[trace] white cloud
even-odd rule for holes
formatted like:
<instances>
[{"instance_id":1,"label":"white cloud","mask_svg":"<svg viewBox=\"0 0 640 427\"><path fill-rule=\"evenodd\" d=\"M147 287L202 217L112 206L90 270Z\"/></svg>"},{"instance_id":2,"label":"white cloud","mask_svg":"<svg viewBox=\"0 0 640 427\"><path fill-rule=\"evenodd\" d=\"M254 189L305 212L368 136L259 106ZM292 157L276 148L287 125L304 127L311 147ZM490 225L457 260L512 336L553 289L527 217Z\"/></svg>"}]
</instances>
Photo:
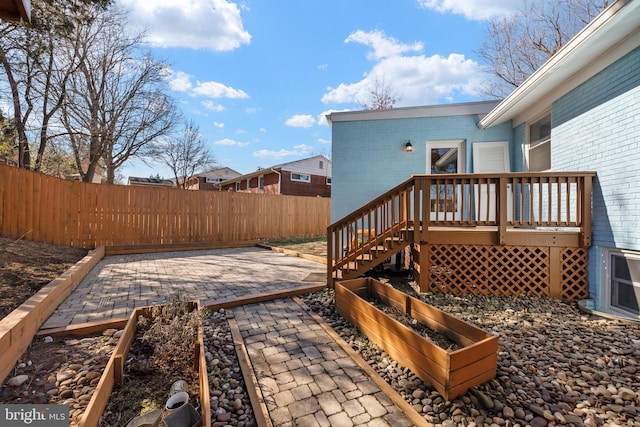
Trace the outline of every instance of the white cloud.
<instances>
[{"instance_id":1,"label":"white cloud","mask_svg":"<svg viewBox=\"0 0 640 427\"><path fill-rule=\"evenodd\" d=\"M171 90L178 92L187 92L193 96L205 96L211 98L219 98L242 99L249 98L249 96L245 91L231 87L219 82L213 81L202 82L198 81L193 85L192 80L193 76L182 71L176 71L168 68L165 73L164 78L168 83ZM202 105L209 110L214 111L223 111L224 107L216 104L211 101L204 101Z\"/></svg>"},{"instance_id":2,"label":"white cloud","mask_svg":"<svg viewBox=\"0 0 640 427\"><path fill-rule=\"evenodd\" d=\"M240 99L249 98L248 94L242 90L227 86L221 83L213 81L209 81L207 82L198 82L192 91L195 94L215 98L225 98Z\"/></svg>"},{"instance_id":3,"label":"white cloud","mask_svg":"<svg viewBox=\"0 0 640 427\"><path fill-rule=\"evenodd\" d=\"M207 110L216 112L220 112L225 110L224 106L220 104L217 104L210 100L206 100L202 102L202 104Z\"/></svg>"},{"instance_id":4,"label":"white cloud","mask_svg":"<svg viewBox=\"0 0 640 427\"><path fill-rule=\"evenodd\" d=\"M251 36L244 28L240 14L240 10L236 3L225 0L156 0L150 1L128 0L119 0L131 13L131 20L149 28L147 34L147 41L154 46L167 47L179 47L211 50L216 51L230 51L250 42Z\"/></svg>"},{"instance_id":5,"label":"white cloud","mask_svg":"<svg viewBox=\"0 0 640 427\"><path fill-rule=\"evenodd\" d=\"M312 147L304 144L294 146L293 150L289 150L283 149L277 151L273 150L264 149L256 151L253 154L254 157L265 158L271 158L277 160L287 157L295 157L305 156L309 155L312 151Z\"/></svg>"},{"instance_id":6,"label":"white cloud","mask_svg":"<svg viewBox=\"0 0 640 427\"><path fill-rule=\"evenodd\" d=\"M232 146L241 147L245 147L249 145L249 143L247 142L243 142L237 141L227 138L226 138L214 142L215 145Z\"/></svg>"},{"instance_id":7,"label":"white cloud","mask_svg":"<svg viewBox=\"0 0 640 427\"><path fill-rule=\"evenodd\" d=\"M216 127L221 129L225 127L224 123L215 121L215 122L212 124Z\"/></svg>"},{"instance_id":8,"label":"white cloud","mask_svg":"<svg viewBox=\"0 0 640 427\"><path fill-rule=\"evenodd\" d=\"M316 124L315 118L311 115L302 115L298 114L300 115L295 115L287 119L285 123L288 126L292 127L305 128L309 128Z\"/></svg>"},{"instance_id":9,"label":"white cloud","mask_svg":"<svg viewBox=\"0 0 640 427\"><path fill-rule=\"evenodd\" d=\"M453 53L446 57L439 55L427 56L423 54L415 55L406 55L411 49L393 39L377 32L373 38L360 36L348 39L361 41L367 46L371 47L374 53L368 56L379 59L360 81L340 84L336 87L328 89L321 99L323 103L367 103L371 93L380 82L388 86L398 100L396 106L435 104L450 97L458 92L473 96L479 95L477 88L481 87L483 74L482 67L475 61L467 58L463 55Z\"/></svg>"},{"instance_id":10,"label":"white cloud","mask_svg":"<svg viewBox=\"0 0 640 427\"><path fill-rule=\"evenodd\" d=\"M329 124L327 120L326 116L334 112L339 112L352 111L349 109L343 109L339 110L335 109L331 109L324 111L318 115L318 120L317 118L318 125L324 126L328 126Z\"/></svg>"},{"instance_id":11,"label":"white cloud","mask_svg":"<svg viewBox=\"0 0 640 427\"><path fill-rule=\"evenodd\" d=\"M377 60L384 58L395 56L408 52L417 52L422 51L423 47L422 42L415 42L410 45L404 44L399 42L395 39L387 36L383 31L376 31L366 32L359 30L347 36L345 43L355 42L372 48L372 51L366 56L370 59Z\"/></svg>"},{"instance_id":12,"label":"white cloud","mask_svg":"<svg viewBox=\"0 0 640 427\"><path fill-rule=\"evenodd\" d=\"M442 13L450 13L459 14L470 20L485 20L497 17L509 15L521 4L521 0L417 0L422 7Z\"/></svg>"},{"instance_id":13,"label":"white cloud","mask_svg":"<svg viewBox=\"0 0 640 427\"><path fill-rule=\"evenodd\" d=\"M170 89L177 92L185 92L192 88L191 80L191 76L184 72L180 71L174 72L173 70L169 70L166 78L169 84Z\"/></svg>"},{"instance_id":14,"label":"white cloud","mask_svg":"<svg viewBox=\"0 0 640 427\"><path fill-rule=\"evenodd\" d=\"M327 140L323 138L319 138L318 141L321 144L331 144L331 141L329 140Z\"/></svg>"}]
</instances>

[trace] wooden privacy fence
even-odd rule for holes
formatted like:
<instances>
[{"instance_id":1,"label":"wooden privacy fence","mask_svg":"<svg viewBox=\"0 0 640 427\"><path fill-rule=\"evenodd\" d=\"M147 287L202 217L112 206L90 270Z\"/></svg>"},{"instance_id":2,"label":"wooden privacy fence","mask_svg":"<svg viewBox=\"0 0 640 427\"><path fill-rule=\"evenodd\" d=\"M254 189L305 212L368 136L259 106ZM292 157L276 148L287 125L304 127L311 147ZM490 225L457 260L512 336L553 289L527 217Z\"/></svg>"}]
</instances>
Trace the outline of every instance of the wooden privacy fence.
<instances>
[{"instance_id":1,"label":"wooden privacy fence","mask_svg":"<svg viewBox=\"0 0 640 427\"><path fill-rule=\"evenodd\" d=\"M169 188L152 188L84 183L65 180L18 168L0 165L0 235L15 238L23 237L29 240L61 245L86 248L120 245L158 245L206 242L235 242L278 237L323 235L330 221L330 199L325 198L221 192L191 191Z\"/></svg>"}]
</instances>

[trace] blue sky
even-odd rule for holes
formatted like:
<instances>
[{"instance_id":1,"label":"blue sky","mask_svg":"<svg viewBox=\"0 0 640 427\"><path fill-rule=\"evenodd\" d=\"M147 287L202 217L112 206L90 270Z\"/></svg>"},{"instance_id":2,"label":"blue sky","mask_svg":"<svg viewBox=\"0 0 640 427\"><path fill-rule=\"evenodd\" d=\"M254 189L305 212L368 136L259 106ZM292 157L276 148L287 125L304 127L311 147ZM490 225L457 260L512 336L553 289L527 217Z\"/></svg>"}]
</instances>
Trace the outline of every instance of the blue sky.
<instances>
[{"instance_id":1,"label":"blue sky","mask_svg":"<svg viewBox=\"0 0 640 427\"><path fill-rule=\"evenodd\" d=\"M225 0L119 0L130 12L131 22L138 28L146 28L147 41L155 57L170 64L169 84L183 114L198 124L218 163L242 173L319 154L331 154L331 132L323 116L332 111L358 110L358 101L366 102L376 80L388 83L396 93L399 107L480 100L477 88L487 78L475 53L481 45L488 19L507 15L521 0L398 0L391 2L376 0L326 0L319 2L300 0L282 0L233 2ZM124 177L157 174L171 178L170 171L160 166L150 168L139 162L130 162L121 171Z\"/></svg>"}]
</instances>

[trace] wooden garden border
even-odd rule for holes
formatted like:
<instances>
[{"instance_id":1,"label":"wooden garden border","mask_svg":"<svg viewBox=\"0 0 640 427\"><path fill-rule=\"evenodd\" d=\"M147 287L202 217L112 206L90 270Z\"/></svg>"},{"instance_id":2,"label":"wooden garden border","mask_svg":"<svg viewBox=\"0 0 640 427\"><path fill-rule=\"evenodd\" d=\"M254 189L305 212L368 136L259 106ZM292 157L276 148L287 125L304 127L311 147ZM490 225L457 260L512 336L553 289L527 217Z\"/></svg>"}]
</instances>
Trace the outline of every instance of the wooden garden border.
<instances>
[{"instance_id":1,"label":"wooden garden border","mask_svg":"<svg viewBox=\"0 0 640 427\"><path fill-rule=\"evenodd\" d=\"M163 244L133 245L115 245L106 247L106 255L119 255L168 252L193 251L250 247L256 246L259 242L258 240L246 240L244 241L222 242L197 242L185 243Z\"/></svg>"},{"instance_id":2,"label":"wooden garden border","mask_svg":"<svg viewBox=\"0 0 640 427\"><path fill-rule=\"evenodd\" d=\"M469 388L483 383L496 376L497 364L498 338L493 335L389 286L371 278L346 280L335 285L335 301L338 312L361 330L369 339L377 344L402 365L412 370L419 378L432 384L446 400L451 400L467 392ZM453 351L444 349L384 313L361 297L366 294L375 295L386 304L400 309L408 315L438 332L449 336L463 348Z\"/></svg>"},{"instance_id":3,"label":"wooden garden border","mask_svg":"<svg viewBox=\"0 0 640 427\"><path fill-rule=\"evenodd\" d=\"M300 258L309 260L326 265L327 263L327 256L320 256L302 253L297 251L292 250L280 247L260 243L255 246L262 248L287 255L299 257Z\"/></svg>"},{"instance_id":4,"label":"wooden garden border","mask_svg":"<svg viewBox=\"0 0 640 427\"><path fill-rule=\"evenodd\" d=\"M136 308L129 317L124 327L124 331L114 350L80 422L79 427L91 427L96 426L107 405L114 386L122 382L124 371L124 362L134 340L139 316L148 316L152 306ZM237 330L234 336L234 344L247 387L254 412L259 426L270 426L271 422L256 380L250 381L253 371ZM216 311L222 308L230 308L242 305L261 302L298 295L319 290L327 286L323 284L286 289L279 291L243 297L222 301L209 303L198 301L191 303L196 307ZM209 402L210 393L204 347L204 333L201 324L198 330L197 345L194 352L194 365L199 373L200 398L202 402ZM65 328L52 332L58 335L69 333L81 335L83 331L99 331L115 325L122 325L122 320L109 320L101 329L98 323L87 324L80 328ZM202 403L201 414L203 427L211 427L211 413L209 403ZM235 322L230 319L233 334Z\"/></svg>"},{"instance_id":5,"label":"wooden garden border","mask_svg":"<svg viewBox=\"0 0 640 427\"><path fill-rule=\"evenodd\" d=\"M91 269L104 257L105 248L101 246L92 251L77 263L58 277L47 284L16 309L0 320L0 382L2 382L11 371L17 361L27 348L40 327L55 310L72 292Z\"/></svg>"},{"instance_id":6,"label":"wooden garden border","mask_svg":"<svg viewBox=\"0 0 640 427\"><path fill-rule=\"evenodd\" d=\"M152 307L137 307L131 314L120 339L113 352L79 424L80 427L97 426L100 418L106 408L114 386L122 383L124 375L124 364L128 353L135 338L139 316L149 317ZM193 356L194 368L198 371L200 392L202 427L211 427L211 414L209 402L209 386L204 347L202 324L198 328L196 343ZM192 302L192 309L197 309L201 307L199 302Z\"/></svg>"}]
</instances>

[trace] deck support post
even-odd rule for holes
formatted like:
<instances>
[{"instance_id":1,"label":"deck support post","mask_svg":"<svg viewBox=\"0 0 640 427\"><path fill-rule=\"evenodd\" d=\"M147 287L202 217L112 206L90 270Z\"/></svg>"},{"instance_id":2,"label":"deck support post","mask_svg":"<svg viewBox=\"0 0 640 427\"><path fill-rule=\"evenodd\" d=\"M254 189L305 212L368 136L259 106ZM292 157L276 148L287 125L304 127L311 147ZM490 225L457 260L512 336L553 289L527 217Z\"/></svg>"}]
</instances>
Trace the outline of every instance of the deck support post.
<instances>
[{"instance_id":1,"label":"deck support post","mask_svg":"<svg viewBox=\"0 0 640 427\"><path fill-rule=\"evenodd\" d=\"M549 247L549 295L551 298L560 299L562 298L562 264L561 247Z\"/></svg>"}]
</instances>

